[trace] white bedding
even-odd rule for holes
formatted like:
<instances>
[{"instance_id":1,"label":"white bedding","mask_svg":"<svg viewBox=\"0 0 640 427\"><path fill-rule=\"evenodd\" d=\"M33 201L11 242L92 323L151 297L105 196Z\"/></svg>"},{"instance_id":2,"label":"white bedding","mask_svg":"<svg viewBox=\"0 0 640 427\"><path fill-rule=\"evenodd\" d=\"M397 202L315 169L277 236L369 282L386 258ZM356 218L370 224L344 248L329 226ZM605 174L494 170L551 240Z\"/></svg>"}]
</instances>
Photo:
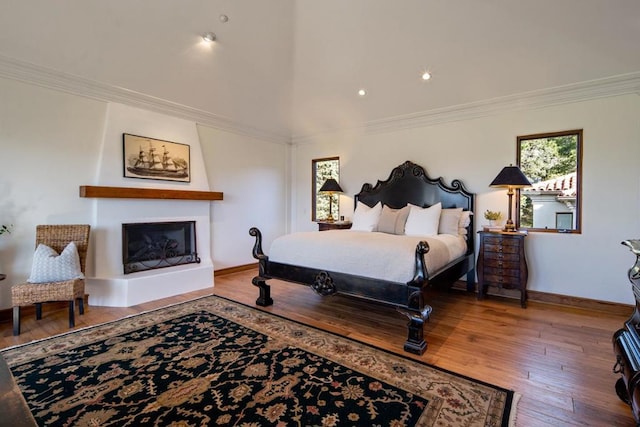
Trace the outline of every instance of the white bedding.
<instances>
[{"instance_id":1,"label":"white bedding","mask_svg":"<svg viewBox=\"0 0 640 427\"><path fill-rule=\"evenodd\" d=\"M376 232L345 230L331 230L319 232L302 232L285 235L274 240L268 254L270 261L362 276L398 282L409 282L413 277L415 266L415 250L419 241L424 240L428 242L430 250L425 256L427 271L431 274L465 253L467 248L465 238L448 234L426 237L398 235Z\"/></svg>"}]
</instances>

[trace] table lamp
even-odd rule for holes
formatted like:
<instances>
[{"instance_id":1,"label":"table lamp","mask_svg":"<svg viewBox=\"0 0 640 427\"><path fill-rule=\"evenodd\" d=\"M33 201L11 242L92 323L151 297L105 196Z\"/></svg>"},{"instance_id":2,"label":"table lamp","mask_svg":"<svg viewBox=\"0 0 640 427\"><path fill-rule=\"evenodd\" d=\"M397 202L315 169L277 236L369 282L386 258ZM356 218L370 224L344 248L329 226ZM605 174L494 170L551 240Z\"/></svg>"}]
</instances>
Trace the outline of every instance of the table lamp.
<instances>
[{"instance_id":1,"label":"table lamp","mask_svg":"<svg viewBox=\"0 0 640 427\"><path fill-rule=\"evenodd\" d=\"M508 190L507 194L509 199L508 218L503 231L509 232L513 232L517 230L512 220L512 199L516 188L522 188L531 186L531 183L517 166L509 165L511 166L504 167L495 179L491 182L490 186L493 187L507 188Z\"/></svg>"},{"instance_id":2,"label":"table lamp","mask_svg":"<svg viewBox=\"0 0 640 427\"><path fill-rule=\"evenodd\" d=\"M319 193L329 194L330 206L329 216L327 219L328 222L334 222L334 217L333 219L332 211L333 195L339 193L343 193L342 189L336 180L332 178L328 178L319 190Z\"/></svg>"}]
</instances>

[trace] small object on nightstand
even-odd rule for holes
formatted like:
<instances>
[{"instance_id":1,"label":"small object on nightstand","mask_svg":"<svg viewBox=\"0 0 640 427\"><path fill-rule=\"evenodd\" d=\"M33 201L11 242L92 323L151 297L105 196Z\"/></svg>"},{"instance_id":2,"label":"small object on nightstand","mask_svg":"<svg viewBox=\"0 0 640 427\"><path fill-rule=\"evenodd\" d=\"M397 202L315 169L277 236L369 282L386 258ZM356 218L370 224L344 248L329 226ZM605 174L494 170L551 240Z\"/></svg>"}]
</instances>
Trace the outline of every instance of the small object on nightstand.
<instances>
[{"instance_id":1,"label":"small object on nightstand","mask_svg":"<svg viewBox=\"0 0 640 427\"><path fill-rule=\"evenodd\" d=\"M478 283L477 294L478 300L486 296L488 286L494 286L507 289L519 289L521 293L520 303L522 308L526 308L528 271L525 253L525 242L526 232L511 232L479 231L480 239L480 247L477 265Z\"/></svg>"},{"instance_id":2,"label":"small object on nightstand","mask_svg":"<svg viewBox=\"0 0 640 427\"><path fill-rule=\"evenodd\" d=\"M352 225L353 224L349 221L345 221L325 222L319 221L318 223L319 231L335 230L339 230L350 229Z\"/></svg>"}]
</instances>

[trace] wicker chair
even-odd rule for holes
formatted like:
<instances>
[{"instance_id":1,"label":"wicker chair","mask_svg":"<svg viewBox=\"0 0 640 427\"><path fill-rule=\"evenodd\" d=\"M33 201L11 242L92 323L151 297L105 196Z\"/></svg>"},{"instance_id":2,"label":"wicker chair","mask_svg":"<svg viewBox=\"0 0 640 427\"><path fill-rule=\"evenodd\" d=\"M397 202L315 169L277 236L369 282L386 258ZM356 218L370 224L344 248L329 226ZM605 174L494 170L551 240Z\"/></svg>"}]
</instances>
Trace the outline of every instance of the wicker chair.
<instances>
[{"instance_id":1,"label":"wicker chair","mask_svg":"<svg viewBox=\"0 0 640 427\"><path fill-rule=\"evenodd\" d=\"M36 308L36 319L40 320L42 316L42 303L46 302L63 301L69 301L69 327L75 327L74 303L77 299L80 314L84 314L84 302L85 284L84 279L75 279L65 281L41 283L23 283L12 286L13 326L13 335L20 335L20 307L35 304ZM81 272L85 273L86 260L90 229L90 225L38 225L36 229L36 247L40 244L47 245L60 254L68 244L73 240L77 246L81 267Z\"/></svg>"}]
</instances>

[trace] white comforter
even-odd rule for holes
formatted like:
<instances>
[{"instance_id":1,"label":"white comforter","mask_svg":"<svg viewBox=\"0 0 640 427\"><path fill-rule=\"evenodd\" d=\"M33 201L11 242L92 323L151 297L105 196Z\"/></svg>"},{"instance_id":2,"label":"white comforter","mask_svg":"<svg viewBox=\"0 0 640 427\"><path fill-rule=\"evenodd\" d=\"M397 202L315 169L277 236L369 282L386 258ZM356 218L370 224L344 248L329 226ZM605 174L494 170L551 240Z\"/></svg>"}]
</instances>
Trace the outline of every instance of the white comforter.
<instances>
[{"instance_id":1,"label":"white comforter","mask_svg":"<svg viewBox=\"0 0 640 427\"><path fill-rule=\"evenodd\" d=\"M413 277L415 266L415 250L419 241L424 240L428 242L430 249L425 258L428 273L431 274L466 252L466 242L464 237L446 234L430 237L421 237L389 234L385 233L344 230L332 230L319 232L302 232L285 235L274 240L268 254L270 261L362 276L398 282L409 282Z\"/></svg>"}]
</instances>

